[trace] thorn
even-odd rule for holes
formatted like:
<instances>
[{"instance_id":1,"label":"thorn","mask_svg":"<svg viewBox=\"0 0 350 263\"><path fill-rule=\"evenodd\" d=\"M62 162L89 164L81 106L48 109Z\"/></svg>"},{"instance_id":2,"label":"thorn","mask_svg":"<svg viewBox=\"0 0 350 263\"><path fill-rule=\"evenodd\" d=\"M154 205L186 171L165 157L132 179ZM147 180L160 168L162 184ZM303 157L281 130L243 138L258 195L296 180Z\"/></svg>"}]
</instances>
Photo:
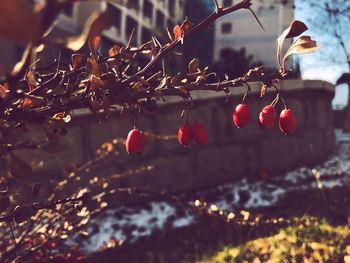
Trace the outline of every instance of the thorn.
<instances>
[{"instance_id":1,"label":"thorn","mask_svg":"<svg viewBox=\"0 0 350 263\"><path fill-rule=\"evenodd\" d=\"M131 33L128 41L127 48L128 50L131 46L131 42L135 31L135 29L134 27Z\"/></svg>"},{"instance_id":2,"label":"thorn","mask_svg":"<svg viewBox=\"0 0 350 263\"><path fill-rule=\"evenodd\" d=\"M217 13L219 9L221 9L219 5L217 0L213 0L216 7L216 9Z\"/></svg>"},{"instance_id":3,"label":"thorn","mask_svg":"<svg viewBox=\"0 0 350 263\"><path fill-rule=\"evenodd\" d=\"M253 15L256 20L262 29L265 31L265 29L256 15L254 11L250 8L248 8Z\"/></svg>"},{"instance_id":4,"label":"thorn","mask_svg":"<svg viewBox=\"0 0 350 263\"><path fill-rule=\"evenodd\" d=\"M12 222L9 222L9 225L12 237L15 243L16 245L17 243L17 241L15 236L14 233L12 226Z\"/></svg>"}]
</instances>

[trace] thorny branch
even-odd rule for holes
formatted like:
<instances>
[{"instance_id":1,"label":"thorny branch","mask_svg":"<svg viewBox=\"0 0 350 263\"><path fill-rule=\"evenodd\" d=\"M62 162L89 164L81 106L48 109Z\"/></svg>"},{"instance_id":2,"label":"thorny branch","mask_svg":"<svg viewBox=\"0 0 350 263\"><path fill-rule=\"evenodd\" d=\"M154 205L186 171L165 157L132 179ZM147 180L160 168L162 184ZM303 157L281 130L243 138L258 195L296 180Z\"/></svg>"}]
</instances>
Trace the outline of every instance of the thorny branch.
<instances>
[{"instance_id":1,"label":"thorny branch","mask_svg":"<svg viewBox=\"0 0 350 263\"><path fill-rule=\"evenodd\" d=\"M77 61L72 58L72 65L62 62L60 56L55 62L43 67L31 66L24 76L9 76L3 87L7 88L0 105L1 112L0 117L5 120L12 122L44 122L53 118L55 114L62 113L66 115L77 109L89 109L95 112L103 110L107 116L114 105L129 109L153 107L156 113L157 101L168 96L178 96L189 100L192 91L208 90L229 92L229 88L238 87L247 82L258 81L270 83L274 79L281 79L287 76L286 72L279 74L265 75L263 68L254 69L238 79L208 84L206 79L214 73L208 73L208 68L200 69L199 64L189 65L189 72L172 76L164 76L156 70L155 66L177 47L194 34L205 29L218 18L241 9L250 9L251 0L244 0L228 8L219 7L212 14L196 25L192 25L187 18L180 27L181 35L175 35L169 44L162 45L154 37L152 42L146 43L139 48L113 46L106 58L98 54L99 44L90 47L90 57L85 65L83 61L87 56L76 54ZM151 58L148 64L132 75L128 74L129 67L134 63L136 58L143 54L151 54ZM99 39L99 35L90 35L90 40Z\"/></svg>"}]
</instances>

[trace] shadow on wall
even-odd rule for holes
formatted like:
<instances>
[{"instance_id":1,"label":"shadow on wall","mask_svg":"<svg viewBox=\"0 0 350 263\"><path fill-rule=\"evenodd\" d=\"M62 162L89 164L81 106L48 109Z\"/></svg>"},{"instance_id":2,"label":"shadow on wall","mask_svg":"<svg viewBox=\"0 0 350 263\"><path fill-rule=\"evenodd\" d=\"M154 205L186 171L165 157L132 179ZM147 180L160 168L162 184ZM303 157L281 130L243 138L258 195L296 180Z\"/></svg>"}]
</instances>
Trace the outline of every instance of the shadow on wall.
<instances>
[{"instance_id":1,"label":"shadow on wall","mask_svg":"<svg viewBox=\"0 0 350 263\"><path fill-rule=\"evenodd\" d=\"M332 151L334 143L333 111L331 102L334 95L334 86L321 81L288 80L281 83L280 87L283 93L287 104L295 113L298 124L295 133L289 136L282 135L277 126L269 130L261 130L256 123L260 110L274 99L276 94L269 90L267 95L263 99L259 99L260 84L252 85L252 92L247 98L246 102L251 107L252 120L246 128L240 129L235 128L232 121L232 113L235 106L241 102L245 88L233 90L233 95L229 97L214 92L197 94L193 112L197 120L205 125L209 135L209 143L205 146L194 145L187 148L181 146L177 140L165 141L155 141L148 138L145 152L141 155L132 155L122 154L118 160L114 159L92 170L85 176L84 180L101 173L108 174L118 173L144 165L154 165L155 169L147 173L116 179L116 186L122 187L129 186L141 187L160 192L166 190L171 193L198 189L233 181L246 177L253 180L276 175L299 166L312 165L322 162ZM91 114L75 118L69 129L69 134L64 138L68 145L68 149L60 154L44 154L38 151L34 153L21 152L19 156L31 162L37 159L43 159L45 164L40 171L53 176L54 172L70 165L74 162L79 163L90 159L98 146L117 137L126 137L129 130L133 128L133 122L117 116L99 123L97 116ZM183 102L175 102L160 106L160 112L156 115L141 117L138 122L138 129L164 135L176 134L179 128L186 120L180 118ZM279 103L277 109L278 113L284 108ZM39 128L32 126L32 131Z\"/></svg>"}]
</instances>

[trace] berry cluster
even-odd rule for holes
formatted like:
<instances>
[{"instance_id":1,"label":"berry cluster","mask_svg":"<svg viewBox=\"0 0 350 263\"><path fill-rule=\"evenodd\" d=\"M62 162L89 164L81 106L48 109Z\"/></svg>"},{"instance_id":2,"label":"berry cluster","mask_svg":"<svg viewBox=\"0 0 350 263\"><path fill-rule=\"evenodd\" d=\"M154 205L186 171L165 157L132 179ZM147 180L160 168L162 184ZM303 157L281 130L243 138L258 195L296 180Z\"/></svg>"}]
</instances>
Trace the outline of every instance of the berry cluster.
<instances>
[{"instance_id":1,"label":"berry cluster","mask_svg":"<svg viewBox=\"0 0 350 263\"><path fill-rule=\"evenodd\" d=\"M208 135L206 130L203 124L199 123L197 123L193 125L192 126L187 123L185 123L185 124L181 126L178 132L178 139L181 145L187 147L191 145L194 139L199 145L206 145L208 142Z\"/></svg>"},{"instance_id":2,"label":"berry cluster","mask_svg":"<svg viewBox=\"0 0 350 263\"><path fill-rule=\"evenodd\" d=\"M280 114L279 119L279 127L282 133L286 135L291 134L296 128L297 123L296 119L292 110L286 107ZM266 105L261 111L259 115L258 122L259 126L264 129L268 129L272 128L275 124L277 117L277 113L275 107L272 105ZM250 121L251 115L249 108L246 104L239 104L236 108L233 114L233 121L237 128L241 128L245 127Z\"/></svg>"},{"instance_id":3,"label":"berry cluster","mask_svg":"<svg viewBox=\"0 0 350 263\"><path fill-rule=\"evenodd\" d=\"M204 125L197 122L192 126L187 122L181 126L178 132L178 139L181 145L188 147L195 141L200 145L206 145L208 142L208 135ZM135 128L129 132L126 141L126 149L129 154L137 153L139 154L144 151L145 143L145 136L143 132ZM282 133L286 135L291 134L296 128L297 123L293 111L287 107L280 113L279 120L279 127ZM264 129L270 129L275 125L277 117L277 113L274 105L266 105L261 111L259 115L258 122L259 126ZM248 105L242 103L236 107L233 113L233 121L236 127L241 128L245 127L249 122L251 118L251 114Z\"/></svg>"}]
</instances>

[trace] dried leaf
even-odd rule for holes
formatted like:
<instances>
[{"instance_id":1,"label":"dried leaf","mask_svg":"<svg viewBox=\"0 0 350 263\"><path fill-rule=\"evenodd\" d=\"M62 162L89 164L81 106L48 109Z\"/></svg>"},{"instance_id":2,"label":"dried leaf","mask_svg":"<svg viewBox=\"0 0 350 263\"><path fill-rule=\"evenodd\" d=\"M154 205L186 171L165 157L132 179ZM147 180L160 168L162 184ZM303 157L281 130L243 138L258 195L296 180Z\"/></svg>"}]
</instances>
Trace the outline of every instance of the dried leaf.
<instances>
[{"instance_id":1,"label":"dried leaf","mask_svg":"<svg viewBox=\"0 0 350 263\"><path fill-rule=\"evenodd\" d=\"M24 108L28 108L33 106L33 102L30 98L26 97L25 97L22 102L21 106L19 107Z\"/></svg>"},{"instance_id":2,"label":"dried leaf","mask_svg":"<svg viewBox=\"0 0 350 263\"><path fill-rule=\"evenodd\" d=\"M90 88L92 91L96 91L104 87L104 83L101 79L101 78L94 76L96 75L91 75L90 80L91 85Z\"/></svg>"},{"instance_id":3,"label":"dried leaf","mask_svg":"<svg viewBox=\"0 0 350 263\"><path fill-rule=\"evenodd\" d=\"M265 84L263 84L261 88L260 95L261 98L265 96L267 89L267 85Z\"/></svg>"},{"instance_id":4,"label":"dried leaf","mask_svg":"<svg viewBox=\"0 0 350 263\"><path fill-rule=\"evenodd\" d=\"M183 31L184 32L188 32L192 25L192 23L190 23L187 19L182 23L181 28Z\"/></svg>"},{"instance_id":5,"label":"dried leaf","mask_svg":"<svg viewBox=\"0 0 350 263\"><path fill-rule=\"evenodd\" d=\"M86 69L86 73L89 75L93 75L97 77L100 77L101 75L99 68L99 66L96 60L94 59L88 58L87 60Z\"/></svg>"},{"instance_id":6,"label":"dried leaf","mask_svg":"<svg viewBox=\"0 0 350 263\"><path fill-rule=\"evenodd\" d=\"M302 36L296 40L295 41L290 47L285 54L282 61L282 66L284 70L285 66L285 62L288 57L293 54L305 54L314 52L320 49L319 45L318 47L316 41L312 40L310 36Z\"/></svg>"},{"instance_id":7,"label":"dried leaf","mask_svg":"<svg viewBox=\"0 0 350 263\"><path fill-rule=\"evenodd\" d=\"M83 55L78 53L77 54L73 54L71 58L72 64L72 69L75 70L79 68L82 64L83 60Z\"/></svg>"},{"instance_id":8,"label":"dried leaf","mask_svg":"<svg viewBox=\"0 0 350 263\"><path fill-rule=\"evenodd\" d=\"M288 38L292 38L298 36L304 32L308 29L306 25L302 22L297 20L293 20L289 27L283 32L277 40L277 59L280 67L282 66L281 57L282 47L285 39Z\"/></svg>"},{"instance_id":9,"label":"dried leaf","mask_svg":"<svg viewBox=\"0 0 350 263\"><path fill-rule=\"evenodd\" d=\"M111 49L110 47L109 53L108 51L109 57L113 57L119 54L121 49L121 46L117 45L114 45Z\"/></svg>"},{"instance_id":10,"label":"dried leaf","mask_svg":"<svg viewBox=\"0 0 350 263\"><path fill-rule=\"evenodd\" d=\"M23 0L0 0L0 12L1 16L0 23L0 35L12 41L26 45L27 44L33 42L39 38L40 28L39 17L34 11L29 1Z\"/></svg>"},{"instance_id":11,"label":"dried leaf","mask_svg":"<svg viewBox=\"0 0 350 263\"><path fill-rule=\"evenodd\" d=\"M35 88L36 90L37 85L36 78L35 80L34 74L32 70L28 70L28 71L25 78L29 85L29 90L30 92L34 90Z\"/></svg>"},{"instance_id":12,"label":"dried leaf","mask_svg":"<svg viewBox=\"0 0 350 263\"><path fill-rule=\"evenodd\" d=\"M8 84L6 83L3 85L0 84L0 98L5 99L8 95L9 91L8 88Z\"/></svg>"},{"instance_id":13,"label":"dried leaf","mask_svg":"<svg viewBox=\"0 0 350 263\"><path fill-rule=\"evenodd\" d=\"M174 40L176 40L182 37L182 31L179 25L176 25L173 30L174 36Z\"/></svg>"},{"instance_id":14,"label":"dried leaf","mask_svg":"<svg viewBox=\"0 0 350 263\"><path fill-rule=\"evenodd\" d=\"M100 50L101 43L101 39L100 35L90 35L89 40L88 38L88 43L90 51L94 54L95 58L97 56L98 52L99 48Z\"/></svg>"},{"instance_id":15,"label":"dried leaf","mask_svg":"<svg viewBox=\"0 0 350 263\"><path fill-rule=\"evenodd\" d=\"M199 59L197 58L193 58L195 59L192 59L188 65L188 69L191 74L197 73L200 72L199 65Z\"/></svg>"}]
</instances>

